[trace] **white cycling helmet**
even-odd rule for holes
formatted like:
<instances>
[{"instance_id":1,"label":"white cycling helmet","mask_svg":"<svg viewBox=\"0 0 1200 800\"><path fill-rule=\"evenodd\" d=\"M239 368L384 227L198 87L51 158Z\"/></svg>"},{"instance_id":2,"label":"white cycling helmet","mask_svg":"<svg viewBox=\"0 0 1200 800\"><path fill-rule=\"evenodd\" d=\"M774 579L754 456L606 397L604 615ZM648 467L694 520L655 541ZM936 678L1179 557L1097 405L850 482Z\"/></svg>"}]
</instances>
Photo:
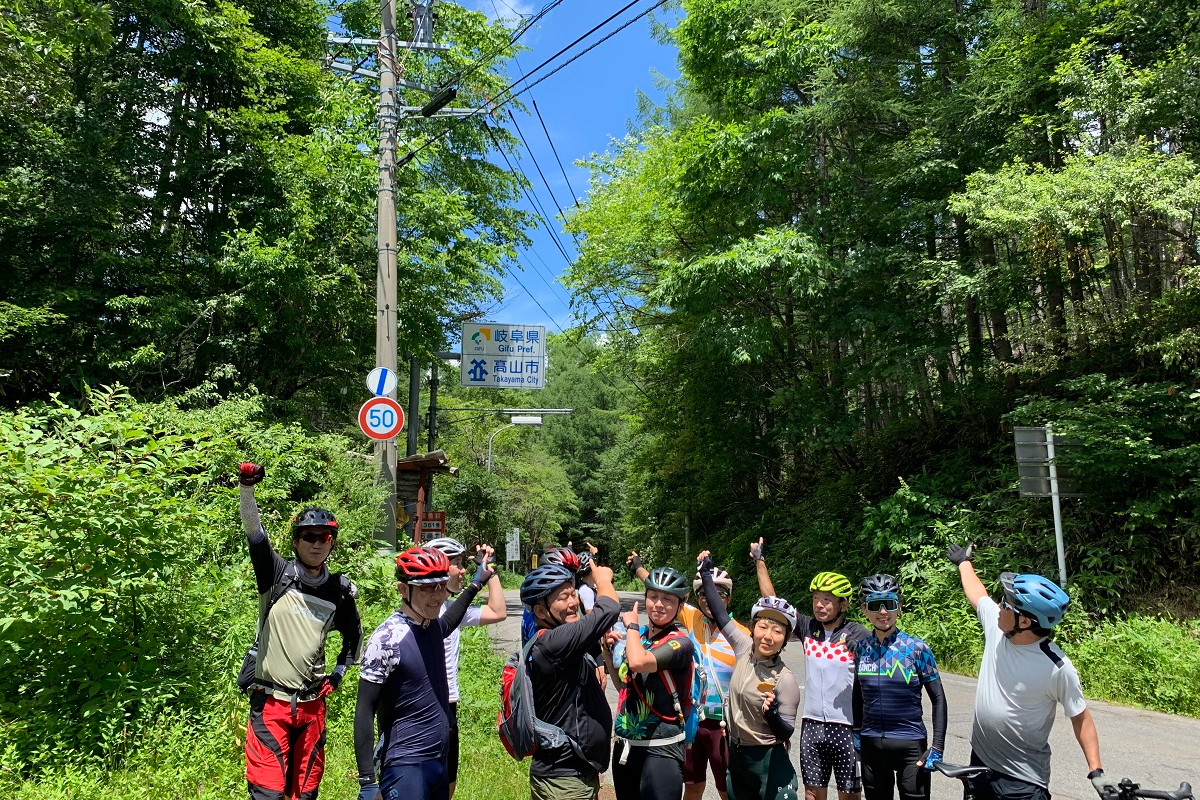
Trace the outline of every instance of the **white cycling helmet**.
<instances>
[{"instance_id":1,"label":"white cycling helmet","mask_svg":"<svg viewBox=\"0 0 1200 800\"><path fill-rule=\"evenodd\" d=\"M732 581L728 572L718 568L714 568L712 577L715 585L722 587L731 592L732 590ZM698 572L692 584L693 589L699 597L702 590L702 581Z\"/></svg>"},{"instance_id":2,"label":"white cycling helmet","mask_svg":"<svg viewBox=\"0 0 1200 800\"><path fill-rule=\"evenodd\" d=\"M464 544L454 538L448 537L439 537L424 543L424 546L436 549L444 553L449 559L462 555L466 552L466 548Z\"/></svg>"},{"instance_id":3,"label":"white cycling helmet","mask_svg":"<svg viewBox=\"0 0 1200 800\"><path fill-rule=\"evenodd\" d=\"M798 621L798 613L785 598L774 596L761 597L754 605L751 614L751 621L756 620L759 616L779 622L784 625L789 633L795 629Z\"/></svg>"}]
</instances>

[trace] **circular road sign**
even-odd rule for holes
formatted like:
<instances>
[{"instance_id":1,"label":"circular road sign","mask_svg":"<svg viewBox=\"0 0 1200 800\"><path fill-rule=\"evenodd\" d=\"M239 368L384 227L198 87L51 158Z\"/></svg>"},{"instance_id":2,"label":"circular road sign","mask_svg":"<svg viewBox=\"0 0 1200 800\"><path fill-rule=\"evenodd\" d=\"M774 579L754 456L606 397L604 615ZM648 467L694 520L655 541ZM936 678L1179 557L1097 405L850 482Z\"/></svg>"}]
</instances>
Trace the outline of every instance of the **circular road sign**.
<instances>
[{"instance_id":1,"label":"circular road sign","mask_svg":"<svg viewBox=\"0 0 1200 800\"><path fill-rule=\"evenodd\" d=\"M404 412L400 405L394 400L390 398L377 396L365 402L360 409L358 416L360 427L368 437L378 440L386 440L395 437L404 426Z\"/></svg>"},{"instance_id":2,"label":"circular road sign","mask_svg":"<svg viewBox=\"0 0 1200 800\"><path fill-rule=\"evenodd\" d=\"M397 386L398 379L396 371L381 367L376 367L369 374L366 380L367 389L377 396L390 395L394 392Z\"/></svg>"}]
</instances>

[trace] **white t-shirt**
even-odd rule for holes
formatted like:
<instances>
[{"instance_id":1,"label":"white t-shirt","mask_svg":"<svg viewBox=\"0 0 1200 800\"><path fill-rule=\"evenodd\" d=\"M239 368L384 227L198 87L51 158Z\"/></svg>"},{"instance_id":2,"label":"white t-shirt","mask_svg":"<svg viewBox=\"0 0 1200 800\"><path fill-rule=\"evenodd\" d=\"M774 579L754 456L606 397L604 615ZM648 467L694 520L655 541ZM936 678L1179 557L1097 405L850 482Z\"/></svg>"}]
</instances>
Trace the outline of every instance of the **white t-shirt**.
<instances>
[{"instance_id":1,"label":"white t-shirt","mask_svg":"<svg viewBox=\"0 0 1200 800\"><path fill-rule=\"evenodd\" d=\"M467 610L459 627L450 633L444 641L446 670L449 690L449 702L453 703L459 701L458 667L461 645L461 628L481 625L481 607L472 605ZM447 600L442 607L441 616L451 606L451 601Z\"/></svg>"},{"instance_id":2,"label":"white t-shirt","mask_svg":"<svg viewBox=\"0 0 1200 800\"><path fill-rule=\"evenodd\" d=\"M577 593L584 613L589 613L594 608L596 597L595 591L587 583L581 583L577 588Z\"/></svg>"},{"instance_id":3,"label":"white t-shirt","mask_svg":"<svg viewBox=\"0 0 1200 800\"><path fill-rule=\"evenodd\" d=\"M1051 767L1049 737L1057 706L1061 704L1068 717L1074 717L1087 709L1079 678L1072 663L1052 641L1045 639L1026 645L1014 645L998 627L999 605L985 596L978 604L977 614L985 636L985 646L976 693L971 740L972 751L990 768L1005 775L1048 788Z\"/></svg>"}]
</instances>

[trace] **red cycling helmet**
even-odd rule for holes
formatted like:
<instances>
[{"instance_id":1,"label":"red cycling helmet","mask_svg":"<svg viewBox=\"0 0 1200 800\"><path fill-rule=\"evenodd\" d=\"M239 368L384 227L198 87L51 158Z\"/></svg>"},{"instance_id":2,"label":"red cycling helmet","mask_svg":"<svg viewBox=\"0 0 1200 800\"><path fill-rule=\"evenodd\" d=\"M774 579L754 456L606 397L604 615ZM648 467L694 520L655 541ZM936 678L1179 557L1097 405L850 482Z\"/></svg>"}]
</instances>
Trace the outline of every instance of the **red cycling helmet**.
<instances>
[{"instance_id":1,"label":"red cycling helmet","mask_svg":"<svg viewBox=\"0 0 1200 800\"><path fill-rule=\"evenodd\" d=\"M446 554L439 550L429 547L411 547L396 557L397 572L397 580L409 584L428 584L446 582L449 578L450 563Z\"/></svg>"},{"instance_id":2,"label":"red cycling helmet","mask_svg":"<svg viewBox=\"0 0 1200 800\"><path fill-rule=\"evenodd\" d=\"M559 546L542 555L539 560L539 566L543 566L549 564L553 564L565 567L573 573L577 572L581 566L579 557L572 548Z\"/></svg>"}]
</instances>

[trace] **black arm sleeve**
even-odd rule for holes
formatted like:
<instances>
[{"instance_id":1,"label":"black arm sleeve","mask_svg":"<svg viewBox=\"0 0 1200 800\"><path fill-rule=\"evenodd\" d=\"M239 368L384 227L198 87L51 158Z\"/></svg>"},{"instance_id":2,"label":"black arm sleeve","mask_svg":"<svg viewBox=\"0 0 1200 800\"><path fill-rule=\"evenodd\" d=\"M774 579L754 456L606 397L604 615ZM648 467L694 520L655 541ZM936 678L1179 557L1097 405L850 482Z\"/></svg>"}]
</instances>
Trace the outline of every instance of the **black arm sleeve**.
<instances>
[{"instance_id":1,"label":"black arm sleeve","mask_svg":"<svg viewBox=\"0 0 1200 800\"><path fill-rule=\"evenodd\" d=\"M860 731L863 723L863 702L862 687L857 675L857 667L856 670L856 675L853 682L852 699L852 731Z\"/></svg>"},{"instance_id":2,"label":"black arm sleeve","mask_svg":"<svg viewBox=\"0 0 1200 800\"><path fill-rule=\"evenodd\" d=\"M360 780L370 777L372 783L376 781L374 762L375 734L374 728L375 712L384 686L360 679L354 718L354 747L358 773Z\"/></svg>"},{"instance_id":3,"label":"black arm sleeve","mask_svg":"<svg viewBox=\"0 0 1200 800\"><path fill-rule=\"evenodd\" d=\"M779 703L776 698L764 713L764 719L773 734L782 742L787 741L793 735L795 726L789 723L780 716Z\"/></svg>"},{"instance_id":4,"label":"black arm sleeve","mask_svg":"<svg viewBox=\"0 0 1200 800\"><path fill-rule=\"evenodd\" d=\"M467 585L452 604L438 619L443 639L459 627L468 609L480 590L478 585L472 583Z\"/></svg>"},{"instance_id":5,"label":"black arm sleeve","mask_svg":"<svg viewBox=\"0 0 1200 800\"><path fill-rule=\"evenodd\" d=\"M925 689L932 703L933 735L932 746L944 753L948 714L948 706L942 681L938 678L925 684Z\"/></svg>"},{"instance_id":6,"label":"black arm sleeve","mask_svg":"<svg viewBox=\"0 0 1200 800\"><path fill-rule=\"evenodd\" d=\"M620 613L620 606L618 602L608 597L600 596L597 600L592 612L576 621L547 630L538 637L538 642L534 649L538 654L538 662L550 665L573 661L596 649L598 641L602 634L615 624Z\"/></svg>"},{"instance_id":7,"label":"black arm sleeve","mask_svg":"<svg viewBox=\"0 0 1200 800\"><path fill-rule=\"evenodd\" d=\"M722 629L729 623L730 619L727 608L713 580L712 570L702 570L701 574L702 586L707 604L718 629Z\"/></svg>"}]
</instances>

